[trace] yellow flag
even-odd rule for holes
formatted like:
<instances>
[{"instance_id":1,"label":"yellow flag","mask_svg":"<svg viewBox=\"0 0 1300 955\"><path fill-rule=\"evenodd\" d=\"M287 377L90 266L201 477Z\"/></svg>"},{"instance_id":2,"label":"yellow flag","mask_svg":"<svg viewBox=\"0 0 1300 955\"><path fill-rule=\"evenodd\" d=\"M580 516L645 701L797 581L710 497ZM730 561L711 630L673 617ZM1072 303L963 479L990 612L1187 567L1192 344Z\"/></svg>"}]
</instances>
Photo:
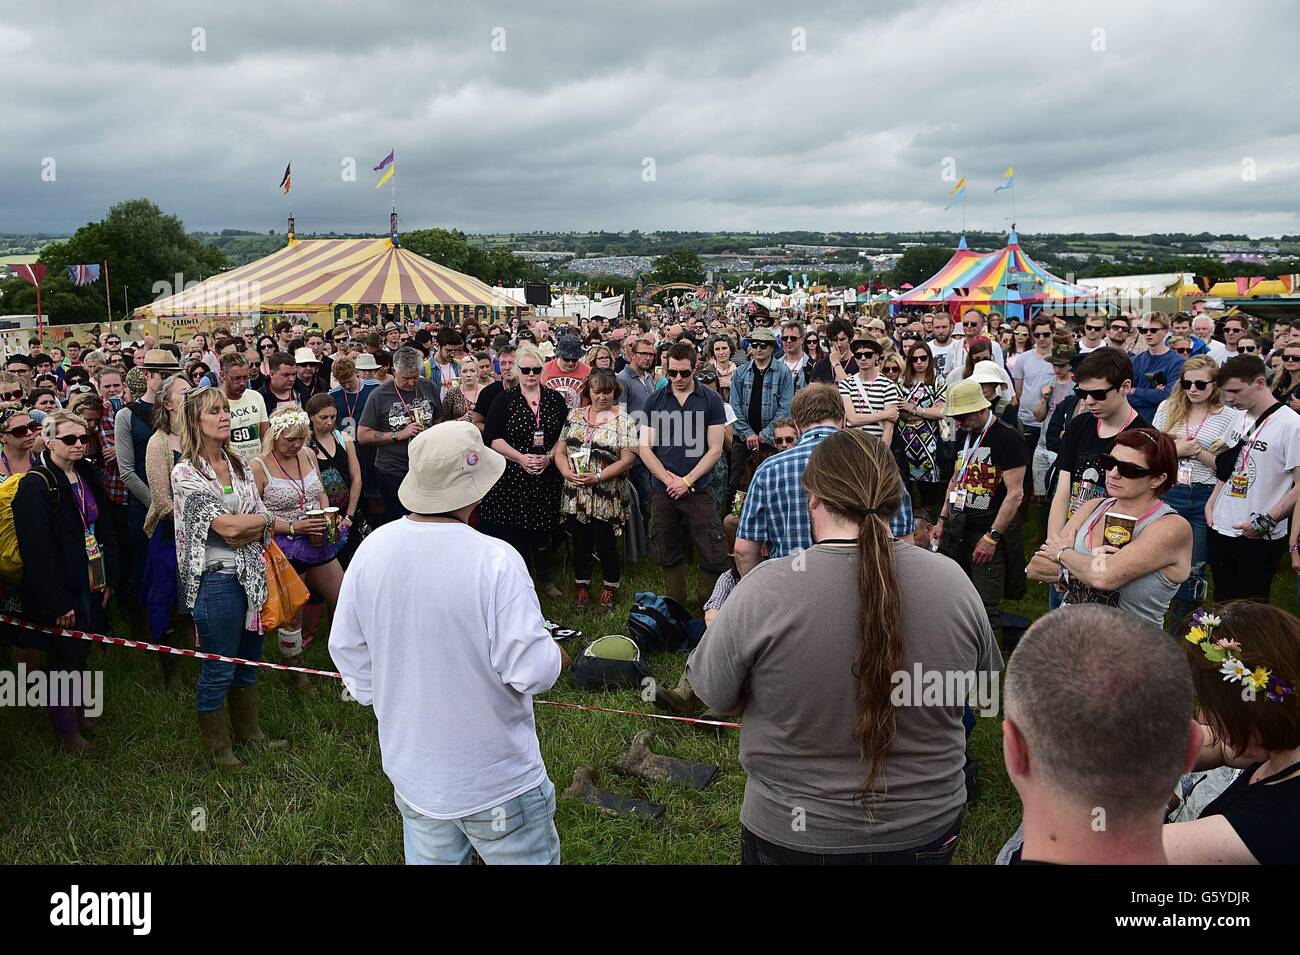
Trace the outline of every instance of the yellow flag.
<instances>
[{"instance_id":1,"label":"yellow flag","mask_svg":"<svg viewBox=\"0 0 1300 955\"><path fill-rule=\"evenodd\" d=\"M376 184L375 188L377 189L385 184L395 174L395 162L394 164L390 164L386 172Z\"/></svg>"}]
</instances>

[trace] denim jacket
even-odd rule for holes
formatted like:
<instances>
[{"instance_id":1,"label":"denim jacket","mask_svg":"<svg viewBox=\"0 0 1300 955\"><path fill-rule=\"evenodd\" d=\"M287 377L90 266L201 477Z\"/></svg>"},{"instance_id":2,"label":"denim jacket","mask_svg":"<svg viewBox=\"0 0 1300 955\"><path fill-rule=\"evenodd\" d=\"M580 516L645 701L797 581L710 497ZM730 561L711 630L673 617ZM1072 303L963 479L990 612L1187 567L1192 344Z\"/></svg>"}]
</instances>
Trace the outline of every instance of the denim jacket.
<instances>
[{"instance_id":1,"label":"denim jacket","mask_svg":"<svg viewBox=\"0 0 1300 955\"><path fill-rule=\"evenodd\" d=\"M783 362L774 357L763 376L762 415L763 431L759 434L762 441L770 445L774 444L773 427L774 422L790 415L795 388L793 378ZM733 375L730 396L730 405L735 413L734 434L737 439L744 440L754 433L747 420L754 375L752 361L739 366Z\"/></svg>"}]
</instances>

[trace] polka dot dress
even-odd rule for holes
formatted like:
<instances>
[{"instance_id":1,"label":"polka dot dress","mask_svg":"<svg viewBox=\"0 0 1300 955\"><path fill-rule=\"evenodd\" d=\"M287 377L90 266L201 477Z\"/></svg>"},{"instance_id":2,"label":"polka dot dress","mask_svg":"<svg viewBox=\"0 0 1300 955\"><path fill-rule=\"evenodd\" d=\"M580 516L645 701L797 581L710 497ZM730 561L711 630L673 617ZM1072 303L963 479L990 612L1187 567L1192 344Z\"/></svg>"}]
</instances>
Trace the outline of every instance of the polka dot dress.
<instances>
[{"instance_id":1,"label":"polka dot dress","mask_svg":"<svg viewBox=\"0 0 1300 955\"><path fill-rule=\"evenodd\" d=\"M479 507L480 521L535 531L549 530L557 525L561 490L563 481L553 462L541 475L528 474L518 463L509 460L502 477L485 496ZM517 388L505 392L493 402L486 425L484 440L489 446L495 438L503 438L515 450L526 454L532 451L536 419L522 392ZM541 388L540 411L545 450L549 451L557 441L567 420L568 408L563 396L557 391Z\"/></svg>"}]
</instances>

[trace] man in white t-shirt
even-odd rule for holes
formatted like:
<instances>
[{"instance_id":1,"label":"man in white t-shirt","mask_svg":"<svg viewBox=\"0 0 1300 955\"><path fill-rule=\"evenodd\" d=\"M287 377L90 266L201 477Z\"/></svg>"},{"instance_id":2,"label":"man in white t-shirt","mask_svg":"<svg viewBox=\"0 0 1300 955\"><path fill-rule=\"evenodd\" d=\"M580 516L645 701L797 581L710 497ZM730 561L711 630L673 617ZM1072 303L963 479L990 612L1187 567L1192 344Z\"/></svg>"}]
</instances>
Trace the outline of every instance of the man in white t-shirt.
<instances>
[{"instance_id":1,"label":"man in white t-shirt","mask_svg":"<svg viewBox=\"0 0 1300 955\"><path fill-rule=\"evenodd\" d=\"M551 688L569 660L548 634L535 590L522 557L508 544L482 534L467 524L472 510L505 471L505 457L484 445L479 430L467 421L452 421L433 426L409 442L409 469L397 493L409 515L376 529L361 545L345 574L328 646L350 695L375 710L384 771L392 782L404 825L404 848L407 864L470 864L472 849L488 864L559 864L560 846L554 823L555 793L541 756L533 713L533 696Z\"/></svg>"},{"instance_id":2,"label":"man in white t-shirt","mask_svg":"<svg viewBox=\"0 0 1300 955\"><path fill-rule=\"evenodd\" d=\"M223 355L220 364L222 382L220 386L229 403L231 422L231 443L241 460L247 463L262 452L262 438L268 426L269 419L266 411L264 398L260 393L248 387L249 375L249 364L246 356L239 351Z\"/></svg>"},{"instance_id":3,"label":"man in white t-shirt","mask_svg":"<svg viewBox=\"0 0 1300 955\"><path fill-rule=\"evenodd\" d=\"M937 312L932 317L933 337L928 343L934 362L934 369L937 376L947 377L953 365L951 358L953 351L959 347L959 342L952 336L952 318L947 312Z\"/></svg>"},{"instance_id":4,"label":"man in white t-shirt","mask_svg":"<svg viewBox=\"0 0 1300 955\"><path fill-rule=\"evenodd\" d=\"M1267 602L1276 566L1289 541L1294 545L1297 535L1293 518L1300 479L1300 416L1273 396L1266 379L1266 366L1258 356L1242 355L1229 359L1218 372L1217 381L1227 404L1246 413L1237 430L1225 436L1225 443L1231 450L1222 455L1214 491L1206 508L1208 517L1207 546L1216 602L1243 598ZM1230 467L1223 466L1230 457Z\"/></svg>"},{"instance_id":5,"label":"man in white t-shirt","mask_svg":"<svg viewBox=\"0 0 1300 955\"><path fill-rule=\"evenodd\" d=\"M1105 346L1104 335L1106 328L1105 320L1101 316L1089 315L1084 318L1083 333L1077 344L1078 354L1085 355Z\"/></svg>"}]
</instances>

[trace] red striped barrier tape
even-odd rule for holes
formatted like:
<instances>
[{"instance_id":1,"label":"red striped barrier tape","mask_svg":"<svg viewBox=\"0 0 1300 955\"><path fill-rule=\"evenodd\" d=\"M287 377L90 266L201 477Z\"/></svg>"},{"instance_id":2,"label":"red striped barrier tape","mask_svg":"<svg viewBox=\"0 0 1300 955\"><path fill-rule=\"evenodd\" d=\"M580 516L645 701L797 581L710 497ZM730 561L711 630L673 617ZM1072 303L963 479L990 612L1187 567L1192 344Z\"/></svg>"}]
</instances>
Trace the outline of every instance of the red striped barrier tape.
<instances>
[{"instance_id":1,"label":"red striped barrier tape","mask_svg":"<svg viewBox=\"0 0 1300 955\"><path fill-rule=\"evenodd\" d=\"M39 632L85 641L205 660L291 672L304 673L342 680L339 672L246 659L93 633L67 628L43 625L6 614L0 614L0 622ZM740 723L625 710L545 700L534 698L534 703L538 704L619 715L627 715L718 727L741 728Z\"/></svg>"}]
</instances>

